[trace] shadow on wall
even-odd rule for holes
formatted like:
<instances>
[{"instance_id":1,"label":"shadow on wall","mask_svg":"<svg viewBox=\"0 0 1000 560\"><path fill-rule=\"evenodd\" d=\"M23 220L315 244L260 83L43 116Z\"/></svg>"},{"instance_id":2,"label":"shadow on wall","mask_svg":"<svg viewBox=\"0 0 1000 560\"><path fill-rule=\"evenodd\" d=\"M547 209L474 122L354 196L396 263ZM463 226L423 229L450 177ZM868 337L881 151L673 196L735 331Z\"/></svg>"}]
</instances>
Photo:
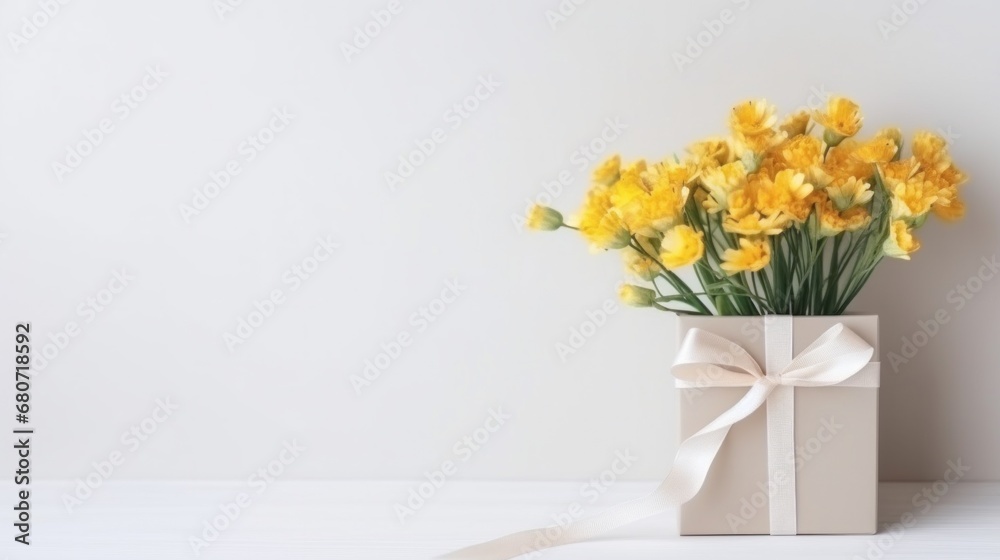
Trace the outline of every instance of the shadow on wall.
<instances>
[{"instance_id":1,"label":"shadow on wall","mask_svg":"<svg viewBox=\"0 0 1000 560\"><path fill-rule=\"evenodd\" d=\"M973 181L963 191L969 209L963 222L945 223L933 217L916 233L923 246L909 262L886 258L852 305L848 312L879 314L883 389L880 393L880 478L884 480L933 480L939 478L948 461L960 456L972 460L984 447L980 441L985 435L969 433L968 425L997 426L996 404L989 399L1000 387L995 371L983 366L994 361L995 347L986 341L995 338L995 316L1000 300L1000 242L1000 230L992 215L975 209L986 207L980 195L978 203ZM988 476L988 472L972 472L972 479Z\"/></svg>"}]
</instances>

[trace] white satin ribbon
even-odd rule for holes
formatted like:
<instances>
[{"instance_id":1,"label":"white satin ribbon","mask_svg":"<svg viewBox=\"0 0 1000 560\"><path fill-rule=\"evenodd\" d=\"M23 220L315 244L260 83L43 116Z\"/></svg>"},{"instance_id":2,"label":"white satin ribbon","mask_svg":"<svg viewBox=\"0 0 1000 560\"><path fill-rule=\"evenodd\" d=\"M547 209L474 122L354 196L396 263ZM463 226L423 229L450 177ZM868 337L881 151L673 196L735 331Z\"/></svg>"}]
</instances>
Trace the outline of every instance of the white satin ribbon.
<instances>
[{"instance_id":1,"label":"white satin ribbon","mask_svg":"<svg viewBox=\"0 0 1000 560\"><path fill-rule=\"evenodd\" d=\"M687 387L726 387L749 386L747 393L732 407L680 444L671 471L651 495L622 504L589 518L579 520L562 527L556 526L519 532L452 552L440 558L458 560L504 560L539 550L588 540L634 522L666 511L691 499L700 491L711 465L731 426L750 415L766 402L771 406L769 397L779 388L843 385L861 372L862 378L850 386L878 387L878 364L869 364L875 349L840 322L829 329L794 359L769 361L766 375L754 359L740 345L698 328L689 329L672 368L673 375ZM772 351L791 354L791 318L780 319L769 315L765 320L765 339L768 356ZM791 432L793 419L785 409L775 421L785 421L787 431ZM790 530L781 516L782 531ZM786 506L778 515L788 517ZM794 485L791 497L794 516ZM769 427L769 446L773 443Z\"/></svg>"}]
</instances>

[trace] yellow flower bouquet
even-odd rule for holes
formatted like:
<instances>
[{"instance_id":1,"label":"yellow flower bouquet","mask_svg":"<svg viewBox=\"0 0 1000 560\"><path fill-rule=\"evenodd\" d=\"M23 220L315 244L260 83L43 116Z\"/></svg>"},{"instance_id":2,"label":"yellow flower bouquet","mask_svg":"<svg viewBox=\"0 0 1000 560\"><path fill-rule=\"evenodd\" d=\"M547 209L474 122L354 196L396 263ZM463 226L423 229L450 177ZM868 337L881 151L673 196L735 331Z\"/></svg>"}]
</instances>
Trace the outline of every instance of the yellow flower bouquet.
<instances>
[{"instance_id":1,"label":"yellow flower bouquet","mask_svg":"<svg viewBox=\"0 0 1000 560\"><path fill-rule=\"evenodd\" d=\"M959 219L965 211L957 190L968 178L951 161L944 138L927 131L914 134L909 157L904 157L901 130L888 127L866 140L855 140L863 121L858 105L845 97L832 97L823 111L794 113L779 123L773 106L762 100L745 101L732 109L729 118L730 136L704 139L688 147L684 158L674 156L650 165L644 159L623 167L617 154L603 163L593 172L593 184L576 219L570 225L556 209L533 206L526 222L535 230L576 229L597 250L620 250L627 270L648 285L623 284L619 296L629 305L695 315L841 315L884 257L906 259L921 246L914 235L932 212L945 220ZM693 290L675 271L691 265L701 285L700 291ZM822 135L812 133L817 124L823 129Z\"/></svg>"}]
</instances>

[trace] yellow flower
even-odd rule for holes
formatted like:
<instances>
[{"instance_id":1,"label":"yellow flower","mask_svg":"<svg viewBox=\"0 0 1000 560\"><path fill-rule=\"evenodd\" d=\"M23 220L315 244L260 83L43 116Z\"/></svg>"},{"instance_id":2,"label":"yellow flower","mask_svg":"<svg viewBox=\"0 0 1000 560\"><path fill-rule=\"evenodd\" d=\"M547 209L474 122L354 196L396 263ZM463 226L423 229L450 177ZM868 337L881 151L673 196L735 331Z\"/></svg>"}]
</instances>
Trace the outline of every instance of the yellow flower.
<instances>
[{"instance_id":1,"label":"yellow flower","mask_svg":"<svg viewBox=\"0 0 1000 560\"><path fill-rule=\"evenodd\" d=\"M760 213L755 211L738 219L732 216L727 217L723 223L723 227L725 231L732 233L749 236L766 235L779 235L789 223L788 217L782 214L778 214L762 217Z\"/></svg>"},{"instance_id":2,"label":"yellow flower","mask_svg":"<svg viewBox=\"0 0 1000 560\"><path fill-rule=\"evenodd\" d=\"M853 140L847 140L829 150L822 166L824 172L833 179L844 179L850 177L861 179L866 179L874 175L874 166L861 160L860 158L854 157L854 153L858 146Z\"/></svg>"},{"instance_id":3,"label":"yellow flower","mask_svg":"<svg viewBox=\"0 0 1000 560\"><path fill-rule=\"evenodd\" d=\"M871 223L872 217L868 210L863 207L853 207L841 213L841 217L845 222L844 231L851 232L857 231L866 227Z\"/></svg>"},{"instance_id":4,"label":"yellow flower","mask_svg":"<svg viewBox=\"0 0 1000 560\"><path fill-rule=\"evenodd\" d=\"M767 103L766 99L750 100L741 103L733 108L729 120L730 129L738 136L753 136L761 134L771 129L776 122L775 107Z\"/></svg>"},{"instance_id":5,"label":"yellow flower","mask_svg":"<svg viewBox=\"0 0 1000 560\"><path fill-rule=\"evenodd\" d=\"M648 168L647 163L645 159L639 159L628 166L622 170L622 174L627 173L641 173L646 172Z\"/></svg>"},{"instance_id":6,"label":"yellow flower","mask_svg":"<svg viewBox=\"0 0 1000 560\"><path fill-rule=\"evenodd\" d=\"M686 185L692 181L697 177L700 170L697 163L693 161L677 162L673 160L669 160L655 164L652 168L640 174L647 186L652 187L657 184L664 185L668 184L676 188Z\"/></svg>"},{"instance_id":7,"label":"yellow flower","mask_svg":"<svg viewBox=\"0 0 1000 560\"><path fill-rule=\"evenodd\" d=\"M965 203L960 199L958 199L956 194L955 198L949 201L948 205L935 204L933 208L935 215L947 221L955 221L961 219L965 213Z\"/></svg>"},{"instance_id":8,"label":"yellow flower","mask_svg":"<svg viewBox=\"0 0 1000 560\"><path fill-rule=\"evenodd\" d=\"M898 151L898 145L891 137L883 136L877 136L870 140L859 145L852 155L865 163L885 163L890 162Z\"/></svg>"},{"instance_id":9,"label":"yellow flower","mask_svg":"<svg viewBox=\"0 0 1000 560\"><path fill-rule=\"evenodd\" d=\"M899 128L893 127L888 127L877 132L876 137L886 138L890 139L896 144L897 148L901 148L903 143L902 136L902 132Z\"/></svg>"},{"instance_id":10,"label":"yellow flower","mask_svg":"<svg viewBox=\"0 0 1000 560\"><path fill-rule=\"evenodd\" d=\"M817 191L814 190L811 194L804 199L792 201L788 209L783 212L782 216L798 224L804 223L808 218L812 211L816 201L817 195Z\"/></svg>"},{"instance_id":11,"label":"yellow flower","mask_svg":"<svg viewBox=\"0 0 1000 560\"><path fill-rule=\"evenodd\" d=\"M619 296L622 302L629 306L638 307L651 307L656 297L656 293L651 289L629 284L623 284L619 290Z\"/></svg>"},{"instance_id":12,"label":"yellow flower","mask_svg":"<svg viewBox=\"0 0 1000 560\"><path fill-rule=\"evenodd\" d=\"M597 186L588 193L585 202L578 219L578 228L583 236L588 240L594 249L619 249L628 245L631 237L619 210L613 206L610 199L612 190L606 187Z\"/></svg>"},{"instance_id":13,"label":"yellow flower","mask_svg":"<svg viewBox=\"0 0 1000 560\"><path fill-rule=\"evenodd\" d=\"M818 138L811 136L797 136L786 143L781 151L781 155L787 168L794 169L804 173L808 173L812 169L820 164L822 160L822 143Z\"/></svg>"},{"instance_id":14,"label":"yellow flower","mask_svg":"<svg viewBox=\"0 0 1000 560\"><path fill-rule=\"evenodd\" d=\"M849 98L833 96L828 101L825 111L814 111L813 119L826 129L824 138L831 146L839 144L844 138L854 136L860 130L863 119L858 105Z\"/></svg>"},{"instance_id":15,"label":"yellow flower","mask_svg":"<svg viewBox=\"0 0 1000 560\"><path fill-rule=\"evenodd\" d=\"M704 202L704 206L711 214L727 208L729 194L743 186L747 177L746 170L742 162L736 161L702 172L701 181L707 190L709 195Z\"/></svg>"},{"instance_id":16,"label":"yellow flower","mask_svg":"<svg viewBox=\"0 0 1000 560\"><path fill-rule=\"evenodd\" d=\"M793 137L805 134L811 117L807 111L803 110L787 116L779 126L779 130L783 131L788 137Z\"/></svg>"},{"instance_id":17,"label":"yellow flower","mask_svg":"<svg viewBox=\"0 0 1000 560\"><path fill-rule=\"evenodd\" d=\"M878 166L880 174L884 183L890 191L897 185L909 181L917 172L920 166L915 157L914 157L886 163Z\"/></svg>"},{"instance_id":18,"label":"yellow flower","mask_svg":"<svg viewBox=\"0 0 1000 560\"><path fill-rule=\"evenodd\" d=\"M753 135L735 135L735 154L741 157L745 157L749 154L762 154L781 144L786 139L785 132L777 132L767 128L764 132Z\"/></svg>"},{"instance_id":19,"label":"yellow flower","mask_svg":"<svg viewBox=\"0 0 1000 560\"><path fill-rule=\"evenodd\" d=\"M741 238L739 242L740 249L726 249L723 254L723 261L720 267L730 275L745 271L757 272L767 266L770 260L771 250L769 241L765 238L751 239Z\"/></svg>"},{"instance_id":20,"label":"yellow flower","mask_svg":"<svg viewBox=\"0 0 1000 560\"><path fill-rule=\"evenodd\" d=\"M670 228L680 219L689 191L687 187L673 183L668 175L645 173L640 174L631 169L625 171L619 180L611 189L610 203L619 211L629 231L651 237Z\"/></svg>"},{"instance_id":21,"label":"yellow flower","mask_svg":"<svg viewBox=\"0 0 1000 560\"><path fill-rule=\"evenodd\" d=\"M630 273L646 281L651 281L660 272L660 268L657 263L631 247L627 247L623 250L622 255L626 270Z\"/></svg>"},{"instance_id":22,"label":"yellow flower","mask_svg":"<svg viewBox=\"0 0 1000 560\"><path fill-rule=\"evenodd\" d=\"M649 193L649 189L642 180L638 172L626 169L612 186L611 185L609 199L611 203L622 215L627 222L631 222L634 216L639 213L644 202Z\"/></svg>"},{"instance_id":23,"label":"yellow flower","mask_svg":"<svg viewBox=\"0 0 1000 560\"><path fill-rule=\"evenodd\" d=\"M883 245L883 251L886 256L908 260L911 258L908 256L920 248L920 244L912 234L912 230L908 226L906 222L899 220L890 223L890 234Z\"/></svg>"},{"instance_id":24,"label":"yellow flower","mask_svg":"<svg viewBox=\"0 0 1000 560\"><path fill-rule=\"evenodd\" d=\"M793 203L804 200L813 190L813 186L805 181L805 175L790 169L779 171L773 181L764 182L757 194L757 209L766 215L776 215L781 212L792 213Z\"/></svg>"},{"instance_id":25,"label":"yellow flower","mask_svg":"<svg viewBox=\"0 0 1000 560\"><path fill-rule=\"evenodd\" d=\"M559 229L563 224L563 216L557 211L551 208L541 205L535 204L529 212L527 219L527 225L530 229L548 231Z\"/></svg>"},{"instance_id":26,"label":"yellow flower","mask_svg":"<svg viewBox=\"0 0 1000 560\"><path fill-rule=\"evenodd\" d=\"M695 160L700 164L703 162L708 162L710 167L712 162L717 165L723 165L732 161L733 155L732 148L727 140L723 138L709 138L690 145L687 150Z\"/></svg>"},{"instance_id":27,"label":"yellow flower","mask_svg":"<svg viewBox=\"0 0 1000 560\"><path fill-rule=\"evenodd\" d=\"M840 211L828 200L818 206L819 237L830 237L845 232L851 232L859 230L867 226L871 221L872 217L866 208L859 206L853 207L844 211Z\"/></svg>"},{"instance_id":28,"label":"yellow flower","mask_svg":"<svg viewBox=\"0 0 1000 560\"><path fill-rule=\"evenodd\" d=\"M874 193L871 189L870 184L852 176L845 179L837 179L826 188L826 192L835 206L840 211L844 211L852 207L865 204L872 198Z\"/></svg>"},{"instance_id":29,"label":"yellow flower","mask_svg":"<svg viewBox=\"0 0 1000 560\"><path fill-rule=\"evenodd\" d=\"M747 179L768 179L773 180L777 173L787 168L783 159L773 152L765 155L759 160L756 171Z\"/></svg>"},{"instance_id":30,"label":"yellow flower","mask_svg":"<svg viewBox=\"0 0 1000 560\"><path fill-rule=\"evenodd\" d=\"M934 169L937 171L944 171L951 163L951 159L947 151L945 139L935 134L924 131L919 131L914 134L913 142L911 150L914 156L921 165L921 169Z\"/></svg>"},{"instance_id":31,"label":"yellow flower","mask_svg":"<svg viewBox=\"0 0 1000 560\"><path fill-rule=\"evenodd\" d=\"M965 209L964 204L958 199L958 187L967 181L967 176L951 163L943 172L938 172L933 169L929 169L920 173L925 181L933 184L937 199L932 207L936 215L948 221L954 221L964 216Z\"/></svg>"},{"instance_id":32,"label":"yellow flower","mask_svg":"<svg viewBox=\"0 0 1000 560\"><path fill-rule=\"evenodd\" d=\"M619 178L621 170L621 159L619 155L615 154L600 164L593 172L593 181L598 184L608 186L614 184Z\"/></svg>"},{"instance_id":33,"label":"yellow flower","mask_svg":"<svg viewBox=\"0 0 1000 560\"><path fill-rule=\"evenodd\" d=\"M924 178L925 196L932 191L936 197L932 207L935 215L949 221L959 220L965 213L965 205L958 197L958 187L967 181L967 176L954 165L948 153L945 140L938 135L928 132L917 132L914 136L912 151L921 171L914 178Z\"/></svg>"},{"instance_id":34,"label":"yellow flower","mask_svg":"<svg viewBox=\"0 0 1000 560\"><path fill-rule=\"evenodd\" d=\"M959 219L964 216L965 210L964 204L959 198L958 187L967 180L966 176L952 164L941 173L931 169L921 172L925 180L933 184L937 198L933 206L935 214L945 220L952 221Z\"/></svg>"},{"instance_id":35,"label":"yellow flower","mask_svg":"<svg viewBox=\"0 0 1000 560\"><path fill-rule=\"evenodd\" d=\"M926 181L923 173L918 173L906 181L895 181L890 190L892 194L891 206L893 219L915 220L927 214L938 199L936 187L931 182Z\"/></svg>"},{"instance_id":36,"label":"yellow flower","mask_svg":"<svg viewBox=\"0 0 1000 560\"><path fill-rule=\"evenodd\" d=\"M939 173L940 180L948 186L960 186L965 183L968 179L967 175L959 169L953 164Z\"/></svg>"},{"instance_id":37,"label":"yellow flower","mask_svg":"<svg viewBox=\"0 0 1000 560\"><path fill-rule=\"evenodd\" d=\"M693 264L703 256L705 248L703 240L703 234L686 225L678 225L666 232L661 242L660 260L667 269L675 269Z\"/></svg>"},{"instance_id":38,"label":"yellow flower","mask_svg":"<svg viewBox=\"0 0 1000 560\"><path fill-rule=\"evenodd\" d=\"M728 217L739 220L755 211L756 205L756 198L757 182L750 182L745 186L731 193L728 198Z\"/></svg>"},{"instance_id":39,"label":"yellow flower","mask_svg":"<svg viewBox=\"0 0 1000 560\"><path fill-rule=\"evenodd\" d=\"M644 235L652 236L660 232L664 232L673 227L681 218L683 214L683 209L689 193L689 187L676 188L672 185L665 185L661 184L654 187L642 209L642 211L636 231Z\"/></svg>"}]
</instances>

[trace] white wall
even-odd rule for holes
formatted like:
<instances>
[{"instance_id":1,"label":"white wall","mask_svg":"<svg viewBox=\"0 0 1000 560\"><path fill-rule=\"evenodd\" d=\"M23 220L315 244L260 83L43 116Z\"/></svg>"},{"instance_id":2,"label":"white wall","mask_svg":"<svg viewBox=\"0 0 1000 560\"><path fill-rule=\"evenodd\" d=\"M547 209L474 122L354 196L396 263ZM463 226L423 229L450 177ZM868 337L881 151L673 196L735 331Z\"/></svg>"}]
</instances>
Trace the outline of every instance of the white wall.
<instances>
[{"instance_id":1,"label":"white wall","mask_svg":"<svg viewBox=\"0 0 1000 560\"><path fill-rule=\"evenodd\" d=\"M997 75L996 4L987 1L927 2L885 38L878 24L907 2L848 1L586 2L553 28L545 16L557 0L504 2L408 1L370 44L348 61L341 47L387 2L247 1L220 20L209 0L71 2L15 52L9 41L39 4L28 0L2 3L0 58L0 233L0 307L9 339L16 321L33 321L37 349L72 320L80 331L34 379L32 422L38 433L34 468L41 479L76 479L118 449L125 459L114 475L123 479L243 479L294 438L307 448L288 476L303 478L416 478L450 458L468 478L586 478L609 466L617 449L640 457L628 478L662 476L675 450L675 396L668 375L675 325L672 315L617 309L578 352L561 361L555 346L610 300L622 275L614 256L592 256L575 236L521 233L511 222L546 183L566 171L571 181L554 205L572 211L581 199L589 170L575 164L575 151L601 134L609 119L627 127L609 147L630 157L664 157L700 137L724 132L726 110L740 99L765 96L785 111L818 101L817 92L847 93L863 105L868 131L890 124L952 131L954 157L970 173L968 220L956 226L930 225L920 233L924 247L911 263L889 262L875 275L853 309L883 315L884 351L892 351L941 308L951 321L898 372L885 364L882 397L882 476L887 479L936 478L956 456L972 465L971 479L1000 479L996 321L1000 282L988 281L962 310L947 295L998 252ZM230 353L222 336L275 288L286 298L246 342ZM242 172L189 223L178 209L234 158ZM383 175L436 128L444 142L393 192ZM114 129L77 168L59 178L51 165L106 117ZM373 384L357 395L350 379L401 333L412 341ZM726 9L734 18L691 64L678 69L673 56ZM295 117L252 162L239 145L283 107ZM313 252L318 237L340 245L296 290L282 275ZM484 447L470 456L454 443L484 424L492 407L511 416ZM120 436L168 397L177 407L145 441ZM140 84L150 65L168 74L127 114L114 100ZM123 267L134 279L99 312L83 309ZM478 90L484 98L466 119L448 111ZM434 301L452 280L463 286L455 301L438 309ZM431 304L442 314L424 330L412 314ZM0 402L11 403L11 382L3 383ZM499 84L492 93L477 84L490 77Z\"/></svg>"}]
</instances>

